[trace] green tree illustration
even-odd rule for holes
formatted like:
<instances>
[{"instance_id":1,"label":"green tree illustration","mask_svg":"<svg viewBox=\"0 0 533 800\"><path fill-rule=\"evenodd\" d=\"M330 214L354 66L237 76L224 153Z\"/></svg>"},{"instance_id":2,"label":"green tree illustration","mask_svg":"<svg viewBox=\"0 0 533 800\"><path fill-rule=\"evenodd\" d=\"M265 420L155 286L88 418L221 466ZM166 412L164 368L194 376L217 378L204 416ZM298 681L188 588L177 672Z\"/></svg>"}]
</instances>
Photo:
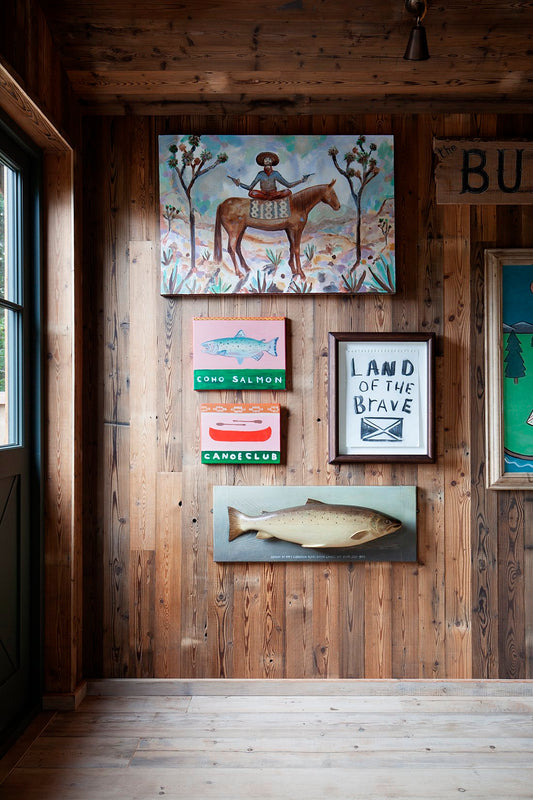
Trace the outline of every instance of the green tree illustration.
<instances>
[{"instance_id":1,"label":"green tree illustration","mask_svg":"<svg viewBox=\"0 0 533 800\"><path fill-rule=\"evenodd\" d=\"M506 347L506 355L504 359L505 367L504 375L508 378L512 378L516 385L520 377L524 377L526 373L524 361L521 354L522 348L519 339L513 330L509 335Z\"/></svg>"},{"instance_id":2,"label":"green tree illustration","mask_svg":"<svg viewBox=\"0 0 533 800\"><path fill-rule=\"evenodd\" d=\"M379 174L380 170L377 166L377 161L373 154L377 149L376 143L370 143L368 150L365 146L366 137L361 134L352 150L344 154L345 169L337 161L338 149L334 146L328 151L338 172L345 177L349 185L351 196L354 202L356 210L356 261L351 270L355 269L361 263L361 218L362 196L365 189L372 180Z\"/></svg>"},{"instance_id":3,"label":"green tree illustration","mask_svg":"<svg viewBox=\"0 0 533 800\"><path fill-rule=\"evenodd\" d=\"M195 223L195 211L192 199L192 192L194 185L199 178L226 161L228 157L225 152L219 153L214 162L212 153L208 149L199 150L202 137L191 134L188 138L188 145L182 142L179 146L174 144L169 146L171 156L168 160L169 167L175 171L186 198L189 211L190 245L190 272L194 272L196 264Z\"/></svg>"}]
</instances>

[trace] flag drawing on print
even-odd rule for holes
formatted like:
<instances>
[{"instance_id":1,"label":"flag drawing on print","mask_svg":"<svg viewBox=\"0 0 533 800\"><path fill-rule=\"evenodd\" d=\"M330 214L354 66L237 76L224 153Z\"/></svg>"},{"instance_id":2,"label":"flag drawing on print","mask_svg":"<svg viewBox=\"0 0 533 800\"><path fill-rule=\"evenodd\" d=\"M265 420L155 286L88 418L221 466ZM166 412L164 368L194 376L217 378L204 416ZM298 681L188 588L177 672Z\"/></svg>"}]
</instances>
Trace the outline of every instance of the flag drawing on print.
<instances>
[{"instance_id":1,"label":"flag drawing on print","mask_svg":"<svg viewBox=\"0 0 533 800\"><path fill-rule=\"evenodd\" d=\"M388 442L401 442L403 439L403 418L378 418L364 417L361 421L361 441Z\"/></svg>"}]
</instances>

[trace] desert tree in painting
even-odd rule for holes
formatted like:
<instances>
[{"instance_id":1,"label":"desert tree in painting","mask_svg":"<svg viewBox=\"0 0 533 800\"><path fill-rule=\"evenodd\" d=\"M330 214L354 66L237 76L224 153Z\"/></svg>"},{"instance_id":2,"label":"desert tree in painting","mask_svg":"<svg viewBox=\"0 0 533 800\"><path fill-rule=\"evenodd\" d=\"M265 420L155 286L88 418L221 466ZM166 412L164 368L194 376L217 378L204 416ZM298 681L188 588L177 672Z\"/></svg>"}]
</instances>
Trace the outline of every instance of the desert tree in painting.
<instances>
[{"instance_id":1,"label":"desert tree in painting","mask_svg":"<svg viewBox=\"0 0 533 800\"><path fill-rule=\"evenodd\" d=\"M350 192L356 208L356 228L355 232L356 248L356 260L353 266L353 270L361 263L361 232L362 198L363 192L370 182L376 178L380 171L374 154L378 147L372 142L367 150L365 146L366 137L361 135L352 149L344 154L345 168L341 167L337 159L339 151L336 147L330 148L329 153L338 172L346 178L350 188ZM354 161L359 167L354 166ZM354 182L358 181L358 187Z\"/></svg>"},{"instance_id":2,"label":"desert tree in painting","mask_svg":"<svg viewBox=\"0 0 533 800\"><path fill-rule=\"evenodd\" d=\"M384 237L386 246L388 243L388 238L391 228L391 223L390 218L386 217L380 217L378 221L378 226L382 233Z\"/></svg>"},{"instance_id":3,"label":"desert tree in painting","mask_svg":"<svg viewBox=\"0 0 533 800\"><path fill-rule=\"evenodd\" d=\"M192 192L194 185L199 178L214 169L219 165L227 161L227 154L223 152L219 153L214 161L212 153L208 149L198 150L201 143L201 136L191 135L188 138L188 146L183 142L179 145L173 144L168 147L171 156L168 160L169 167L174 170L187 200L189 212L190 247L190 272L195 271L196 261L196 243L195 239L196 233L196 224L195 211L192 198Z\"/></svg>"},{"instance_id":4,"label":"desert tree in painting","mask_svg":"<svg viewBox=\"0 0 533 800\"><path fill-rule=\"evenodd\" d=\"M166 204L163 212L163 216L167 223L168 227L169 233L171 230L172 221L178 218L181 210L170 204Z\"/></svg>"}]
</instances>

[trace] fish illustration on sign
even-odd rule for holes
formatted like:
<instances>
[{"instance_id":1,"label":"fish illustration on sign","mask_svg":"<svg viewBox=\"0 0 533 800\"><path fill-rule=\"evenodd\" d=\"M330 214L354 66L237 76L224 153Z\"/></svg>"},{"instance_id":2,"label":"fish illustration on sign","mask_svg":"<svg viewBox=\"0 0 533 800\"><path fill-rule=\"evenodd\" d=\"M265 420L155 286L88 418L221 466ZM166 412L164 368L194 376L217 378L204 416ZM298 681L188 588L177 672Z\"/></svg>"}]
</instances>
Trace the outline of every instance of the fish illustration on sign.
<instances>
[{"instance_id":1,"label":"fish illustration on sign","mask_svg":"<svg viewBox=\"0 0 533 800\"><path fill-rule=\"evenodd\" d=\"M203 352L213 355L235 358L240 365L247 358L251 358L258 361L262 358L264 352L277 357L277 345L279 336L269 341L256 339L248 336L241 328L233 337L225 337L208 341L202 342L201 347Z\"/></svg>"},{"instance_id":2,"label":"fish illustration on sign","mask_svg":"<svg viewBox=\"0 0 533 800\"><path fill-rule=\"evenodd\" d=\"M195 390L252 389L262 391L286 388L286 319L281 317L194 317L193 322L193 377Z\"/></svg>"},{"instance_id":3,"label":"fish illustration on sign","mask_svg":"<svg viewBox=\"0 0 533 800\"><path fill-rule=\"evenodd\" d=\"M318 500L308 499L304 505L267 512L257 516L248 516L234 507L228 506L229 526L229 540L232 541L244 533L256 530L258 539L277 539L298 544L305 548L344 548L355 547L398 531L402 526L402 522L375 509L358 506L329 504Z\"/></svg>"}]
</instances>

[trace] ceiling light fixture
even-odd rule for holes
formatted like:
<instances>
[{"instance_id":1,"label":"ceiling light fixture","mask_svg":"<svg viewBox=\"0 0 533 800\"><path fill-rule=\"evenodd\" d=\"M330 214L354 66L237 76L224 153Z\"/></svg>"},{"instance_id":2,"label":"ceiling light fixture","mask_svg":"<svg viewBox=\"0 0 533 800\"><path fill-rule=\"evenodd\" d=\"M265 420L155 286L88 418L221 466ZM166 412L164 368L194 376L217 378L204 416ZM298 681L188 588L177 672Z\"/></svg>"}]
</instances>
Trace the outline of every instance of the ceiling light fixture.
<instances>
[{"instance_id":1,"label":"ceiling light fixture","mask_svg":"<svg viewBox=\"0 0 533 800\"><path fill-rule=\"evenodd\" d=\"M425 28L421 23L427 12L427 4L426 0L405 0L405 7L408 12L416 16L416 24L412 29L409 38L406 50L404 55L404 59L414 61L420 61L430 59Z\"/></svg>"}]
</instances>

